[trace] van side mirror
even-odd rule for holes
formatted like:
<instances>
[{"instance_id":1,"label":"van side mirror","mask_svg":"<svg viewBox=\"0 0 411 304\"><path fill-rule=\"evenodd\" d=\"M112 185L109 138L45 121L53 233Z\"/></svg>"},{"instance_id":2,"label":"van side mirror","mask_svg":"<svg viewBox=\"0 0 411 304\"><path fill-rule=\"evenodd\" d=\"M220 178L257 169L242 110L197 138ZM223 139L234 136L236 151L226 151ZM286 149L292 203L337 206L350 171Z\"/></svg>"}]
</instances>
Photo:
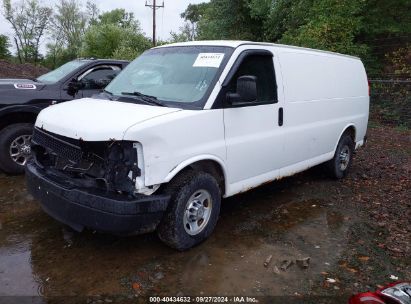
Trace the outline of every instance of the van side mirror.
<instances>
[{"instance_id":1,"label":"van side mirror","mask_svg":"<svg viewBox=\"0 0 411 304\"><path fill-rule=\"evenodd\" d=\"M238 78L237 81L237 91L234 93L227 93L227 100L231 105L236 106L245 106L257 100L257 76L246 75Z\"/></svg>"}]
</instances>

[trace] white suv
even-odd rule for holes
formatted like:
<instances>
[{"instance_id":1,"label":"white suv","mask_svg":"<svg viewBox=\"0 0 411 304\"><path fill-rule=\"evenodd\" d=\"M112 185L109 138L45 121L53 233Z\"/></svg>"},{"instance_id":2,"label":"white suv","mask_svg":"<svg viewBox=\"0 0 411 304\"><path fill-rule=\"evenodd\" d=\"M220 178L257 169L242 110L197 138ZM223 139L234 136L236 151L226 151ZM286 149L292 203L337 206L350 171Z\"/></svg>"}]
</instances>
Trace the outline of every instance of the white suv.
<instances>
[{"instance_id":1,"label":"white suv","mask_svg":"<svg viewBox=\"0 0 411 304\"><path fill-rule=\"evenodd\" d=\"M369 98L367 78L362 62L358 58L327 52L280 45L235 41L209 41L168 45L148 50L129 65L101 94L89 99L77 100L49 107L39 114L33 136L33 160L27 167L27 178L30 191L41 203L44 210L58 220L78 230L88 228L111 233L138 233L156 230L163 242L182 251L197 244L209 237L217 222L222 197L228 197L285 176L289 176L324 162L336 179L344 177L350 167L354 150L365 143L369 108Z\"/></svg>"}]
</instances>

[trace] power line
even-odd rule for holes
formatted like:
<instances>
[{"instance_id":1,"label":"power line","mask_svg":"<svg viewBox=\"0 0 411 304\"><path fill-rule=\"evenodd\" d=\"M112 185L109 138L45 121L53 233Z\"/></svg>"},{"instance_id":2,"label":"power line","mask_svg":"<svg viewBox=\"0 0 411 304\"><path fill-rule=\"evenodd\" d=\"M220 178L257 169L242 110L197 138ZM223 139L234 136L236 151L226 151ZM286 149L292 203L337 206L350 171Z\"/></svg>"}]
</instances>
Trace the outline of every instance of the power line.
<instances>
[{"instance_id":1,"label":"power line","mask_svg":"<svg viewBox=\"0 0 411 304\"><path fill-rule=\"evenodd\" d=\"M151 5L146 2L145 5L146 7L150 7L152 9L153 13L153 37L152 42L153 40L153 46L156 46L156 10L160 8L164 8L164 0L162 4L163 5L156 5L156 0L153 0Z\"/></svg>"}]
</instances>

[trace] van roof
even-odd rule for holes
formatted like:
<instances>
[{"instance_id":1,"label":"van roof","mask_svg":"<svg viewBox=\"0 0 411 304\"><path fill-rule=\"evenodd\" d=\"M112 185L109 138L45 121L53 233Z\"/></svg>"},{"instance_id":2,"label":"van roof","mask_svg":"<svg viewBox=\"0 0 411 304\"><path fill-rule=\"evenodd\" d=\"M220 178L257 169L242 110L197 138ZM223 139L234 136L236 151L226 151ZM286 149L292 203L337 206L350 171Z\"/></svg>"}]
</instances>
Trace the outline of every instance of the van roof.
<instances>
[{"instance_id":1,"label":"van roof","mask_svg":"<svg viewBox=\"0 0 411 304\"><path fill-rule=\"evenodd\" d=\"M334 52L315 49L287 45L263 42L241 41L239 40L210 40L206 41L193 41L187 42L175 43L159 46L157 47L159 48L175 46L222 46L236 48L243 45L255 45L268 46L272 46L280 48L302 50L323 53L334 55L347 57L355 59L360 59L359 57L338 53Z\"/></svg>"}]
</instances>

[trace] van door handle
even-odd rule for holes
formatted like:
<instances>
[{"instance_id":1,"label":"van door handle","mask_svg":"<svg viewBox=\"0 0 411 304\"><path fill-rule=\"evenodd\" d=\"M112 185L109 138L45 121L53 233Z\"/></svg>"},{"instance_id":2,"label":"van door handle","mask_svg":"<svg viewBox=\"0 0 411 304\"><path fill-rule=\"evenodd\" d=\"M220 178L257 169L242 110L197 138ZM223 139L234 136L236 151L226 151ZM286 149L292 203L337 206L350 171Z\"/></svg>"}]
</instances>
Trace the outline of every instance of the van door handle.
<instances>
[{"instance_id":1,"label":"van door handle","mask_svg":"<svg viewBox=\"0 0 411 304\"><path fill-rule=\"evenodd\" d=\"M281 107L279 108L278 117L278 124L279 126L283 126L283 108Z\"/></svg>"}]
</instances>

